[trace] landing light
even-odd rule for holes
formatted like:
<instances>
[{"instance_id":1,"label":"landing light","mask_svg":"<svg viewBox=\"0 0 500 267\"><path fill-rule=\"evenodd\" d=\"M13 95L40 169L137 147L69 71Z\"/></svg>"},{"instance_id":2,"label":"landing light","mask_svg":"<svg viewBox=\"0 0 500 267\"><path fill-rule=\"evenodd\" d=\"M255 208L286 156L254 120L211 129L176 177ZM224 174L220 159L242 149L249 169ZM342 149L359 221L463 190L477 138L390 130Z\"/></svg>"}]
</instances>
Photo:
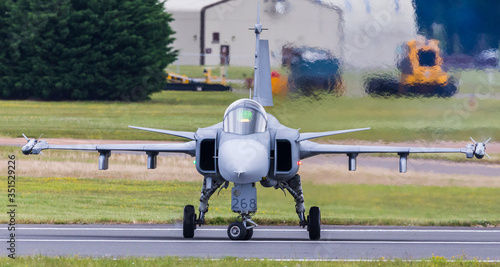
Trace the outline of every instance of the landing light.
<instances>
[{"instance_id":1,"label":"landing light","mask_svg":"<svg viewBox=\"0 0 500 267\"><path fill-rule=\"evenodd\" d=\"M196 164L196 160L195 161L194 159L193 164Z\"/></svg>"},{"instance_id":2,"label":"landing light","mask_svg":"<svg viewBox=\"0 0 500 267\"><path fill-rule=\"evenodd\" d=\"M297 164L298 166L302 165L302 161L298 161Z\"/></svg>"}]
</instances>

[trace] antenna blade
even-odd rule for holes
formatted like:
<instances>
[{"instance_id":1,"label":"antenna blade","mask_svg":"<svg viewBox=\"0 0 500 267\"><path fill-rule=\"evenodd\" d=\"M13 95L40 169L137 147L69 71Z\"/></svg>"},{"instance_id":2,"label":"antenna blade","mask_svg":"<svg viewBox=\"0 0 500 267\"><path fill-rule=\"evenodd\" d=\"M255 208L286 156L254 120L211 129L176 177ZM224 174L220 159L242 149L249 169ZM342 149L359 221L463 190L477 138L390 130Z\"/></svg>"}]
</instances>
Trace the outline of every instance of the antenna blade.
<instances>
[{"instance_id":1,"label":"antenna blade","mask_svg":"<svg viewBox=\"0 0 500 267\"><path fill-rule=\"evenodd\" d=\"M36 140L40 139L44 134L43 132Z\"/></svg>"},{"instance_id":2,"label":"antenna blade","mask_svg":"<svg viewBox=\"0 0 500 267\"><path fill-rule=\"evenodd\" d=\"M485 155L490 159L492 158L485 152Z\"/></svg>"},{"instance_id":3,"label":"antenna blade","mask_svg":"<svg viewBox=\"0 0 500 267\"><path fill-rule=\"evenodd\" d=\"M486 141L484 143L485 145L493 138L491 137Z\"/></svg>"},{"instance_id":4,"label":"antenna blade","mask_svg":"<svg viewBox=\"0 0 500 267\"><path fill-rule=\"evenodd\" d=\"M477 144L477 143L471 136L470 139L475 143L473 144Z\"/></svg>"},{"instance_id":5,"label":"antenna blade","mask_svg":"<svg viewBox=\"0 0 500 267\"><path fill-rule=\"evenodd\" d=\"M257 24L260 24L260 1L258 1L258 5L257 16Z\"/></svg>"},{"instance_id":6,"label":"antenna blade","mask_svg":"<svg viewBox=\"0 0 500 267\"><path fill-rule=\"evenodd\" d=\"M22 134L25 139L29 142L30 139L26 137L24 133Z\"/></svg>"}]
</instances>

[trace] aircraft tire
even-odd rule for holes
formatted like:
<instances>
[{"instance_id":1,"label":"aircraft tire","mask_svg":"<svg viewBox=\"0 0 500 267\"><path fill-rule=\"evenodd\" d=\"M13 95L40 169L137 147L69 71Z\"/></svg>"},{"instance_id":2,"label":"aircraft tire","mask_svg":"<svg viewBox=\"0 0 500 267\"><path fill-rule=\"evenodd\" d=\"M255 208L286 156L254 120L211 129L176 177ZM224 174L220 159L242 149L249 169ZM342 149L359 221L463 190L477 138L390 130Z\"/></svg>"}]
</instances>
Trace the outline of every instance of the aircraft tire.
<instances>
[{"instance_id":1,"label":"aircraft tire","mask_svg":"<svg viewBox=\"0 0 500 267\"><path fill-rule=\"evenodd\" d=\"M234 222L230 224L227 231L228 235L229 238L233 240L242 240L246 237L247 231L243 223L239 222Z\"/></svg>"},{"instance_id":2,"label":"aircraft tire","mask_svg":"<svg viewBox=\"0 0 500 267\"><path fill-rule=\"evenodd\" d=\"M244 240L250 240L252 238L253 234L253 228L249 228L251 229L246 229L246 234L243 239Z\"/></svg>"},{"instance_id":3,"label":"aircraft tire","mask_svg":"<svg viewBox=\"0 0 500 267\"><path fill-rule=\"evenodd\" d=\"M196 228L195 220L196 222L196 216L194 208L192 205L186 205L184 209L183 226L183 234L184 238L193 238L194 236L194 231Z\"/></svg>"},{"instance_id":4,"label":"aircraft tire","mask_svg":"<svg viewBox=\"0 0 500 267\"><path fill-rule=\"evenodd\" d=\"M319 207L314 206L310 208L308 219L308 226L309 236L311 240L319 240L320 238L321 218L320 211Z\"/></svg>"}]
</instances>

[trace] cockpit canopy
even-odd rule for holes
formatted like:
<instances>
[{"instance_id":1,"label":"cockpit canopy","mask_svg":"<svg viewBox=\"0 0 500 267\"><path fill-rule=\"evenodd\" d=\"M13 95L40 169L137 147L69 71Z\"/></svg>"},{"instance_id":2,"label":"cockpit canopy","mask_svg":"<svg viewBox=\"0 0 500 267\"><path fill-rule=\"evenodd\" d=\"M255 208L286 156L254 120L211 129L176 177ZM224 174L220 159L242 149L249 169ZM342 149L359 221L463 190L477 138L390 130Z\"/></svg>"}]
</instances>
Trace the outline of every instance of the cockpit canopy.
<instances>
[{"instance_id":1,"label":"cockpit canopy","mask_svg":"<svg viewBox=\"0 0 500 267\"><path fill-rule=\"evenodd\" d=\"M226 110L224 116L223 124L223 128L224 132L239 134L248 134L264 132L267 130L267 114L264 108L257 102L253 100L249 99L242 99L236 101L229 106Z\"/></svg>"}]
</instances>

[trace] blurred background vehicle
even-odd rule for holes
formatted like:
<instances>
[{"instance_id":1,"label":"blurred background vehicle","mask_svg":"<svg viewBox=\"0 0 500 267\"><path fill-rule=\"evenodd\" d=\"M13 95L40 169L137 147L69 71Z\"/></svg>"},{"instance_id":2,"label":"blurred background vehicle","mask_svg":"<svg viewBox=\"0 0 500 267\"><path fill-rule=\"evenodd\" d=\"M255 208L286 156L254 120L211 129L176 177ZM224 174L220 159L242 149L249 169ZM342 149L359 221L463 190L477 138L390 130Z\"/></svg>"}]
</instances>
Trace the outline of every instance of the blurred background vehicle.
<instances>
[{"instance_id":1,"label":"blurred background vehicle","mask_svg":"<svg viewBox=\"0 0 500 267\"><path fill-rule=\"evenodd\" d=\"M455 79L449 76L447 72L443 69L443 62L442 53L439 47L439 41L431 39L427 39L420 35L416 38L405 43L402 48L397 61L397 68L400 73L399 78L380 75L369 77L365 80L365 89L367 93L371 95L386 96L396 95L401 96L427 96L450 97L457 93L457 83Z\"/></svg>"}]
</instances>

